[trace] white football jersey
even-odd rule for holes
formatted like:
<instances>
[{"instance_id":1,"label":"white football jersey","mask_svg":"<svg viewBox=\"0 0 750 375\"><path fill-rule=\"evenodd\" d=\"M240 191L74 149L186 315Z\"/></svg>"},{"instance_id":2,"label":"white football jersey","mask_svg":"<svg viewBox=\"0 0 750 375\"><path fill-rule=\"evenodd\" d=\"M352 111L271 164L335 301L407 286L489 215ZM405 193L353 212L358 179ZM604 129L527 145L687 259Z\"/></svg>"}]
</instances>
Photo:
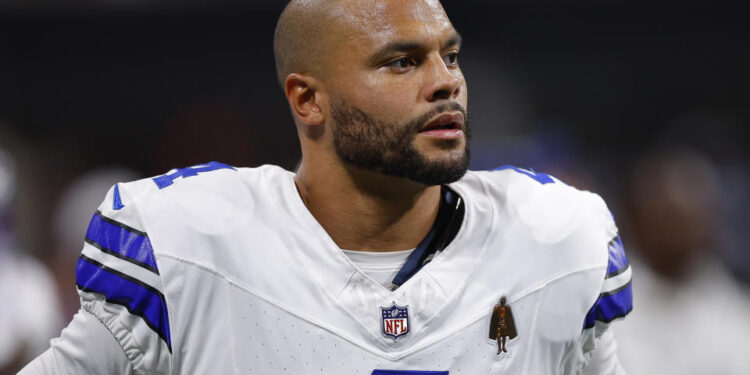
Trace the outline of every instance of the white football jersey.
<instances>
[{"instance_id":1,"label":"white football jersey","mask_svg":"<svg viewBox=\"0 0 750 375\"><path fill-rule=\"evenodd\" d=\"M549 176L511 167L489 172L471 172L450 187L464 200L465 214L459 232L443 251L394 292L364 274L336 245L303 204L294 184L294 174L278 167L234 168L216 162L174 171L160 177L115 185L92 219L76 273L82 308L103 323L125 353L135 374L578 374L591 357L608 322L630 312L630 270L611 215L598 195L577 190ZM506 351L498 352L498 341L490 338L493 309L505 297L505 323L515 327L515 335L506 339Z\"/></svg>"}]
</instances>

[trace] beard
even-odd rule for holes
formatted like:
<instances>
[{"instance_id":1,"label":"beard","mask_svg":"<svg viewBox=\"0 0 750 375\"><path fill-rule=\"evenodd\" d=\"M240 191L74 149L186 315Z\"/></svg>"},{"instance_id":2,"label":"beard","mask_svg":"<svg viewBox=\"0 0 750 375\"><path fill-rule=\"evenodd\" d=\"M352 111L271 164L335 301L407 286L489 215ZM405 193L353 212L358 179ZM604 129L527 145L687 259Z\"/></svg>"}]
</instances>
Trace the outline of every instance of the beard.
<instances>
[{"instance_id":1,"label":"beard","mask_svg":"<svg viewBox=\"0 0 750 375\"><path fill-rule=\"evenodd\" d=\"M391 123L380 121L356 107L349 105L341 98L331 98L331 115L333 120L332 133L335 151L340 159L346 164L370 171L406 179L429 186L452 183L462 178L468 169L470 158L470 128L466 110L459 103L445 103L405 123ZM465 121L464 126L465 146L463 150L454 150L457 140L440 140L438 145L451 155L444 157L431 159L426 157L417 150L413 143L421 128L433 117L447 111L459 111L464 115Z\"/></svg>"}]
</instances>

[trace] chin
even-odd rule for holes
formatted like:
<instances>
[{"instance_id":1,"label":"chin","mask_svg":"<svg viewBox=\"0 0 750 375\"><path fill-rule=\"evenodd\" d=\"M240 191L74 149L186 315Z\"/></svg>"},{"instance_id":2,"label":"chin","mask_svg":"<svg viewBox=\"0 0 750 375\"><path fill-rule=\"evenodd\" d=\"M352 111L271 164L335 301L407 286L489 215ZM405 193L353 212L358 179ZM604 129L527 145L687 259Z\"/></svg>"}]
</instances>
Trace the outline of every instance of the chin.
<instances>
[{"instance_id":1,"label":"chin","mask_svg":"<svg viewBox=\"0 0 750 375\"><path fill-rule=\"evenodd\" d=\"M463 163L463 161L469 157L465 149L462 144L461 147L453 147L436 150L432 150L424 152L420 152L423 158L431 163L446 164Z\"/></svg>"},{"instance_id":2,"label":"chin","mask_svg":"<svg viewBox=\"0 0 750 375\"><path fill-rule=\"evenodd\" d=\"M456 181L463 177L468 170L469 160L467 153L462 150L451 150L453 151L444 152L437 155L424 155L424 163L422 172L420 178L425 182L430 181L432 185L439 185L448 184Z\"/></svg>"},{"instance_id":3,"label":"chin","mask_svg":"<svg viewBox=\"0 0 750 375\"><path fill-rule=\"evenodd\" d=\"M445 155L455 153L465 153L466 149L466 142L462 137L461 139L449 140L431 139L427 142L423 142L423 140L418 139L413 143L413 147L425 158L440 157L440 155Z\"/></svg>"}]
</instances>

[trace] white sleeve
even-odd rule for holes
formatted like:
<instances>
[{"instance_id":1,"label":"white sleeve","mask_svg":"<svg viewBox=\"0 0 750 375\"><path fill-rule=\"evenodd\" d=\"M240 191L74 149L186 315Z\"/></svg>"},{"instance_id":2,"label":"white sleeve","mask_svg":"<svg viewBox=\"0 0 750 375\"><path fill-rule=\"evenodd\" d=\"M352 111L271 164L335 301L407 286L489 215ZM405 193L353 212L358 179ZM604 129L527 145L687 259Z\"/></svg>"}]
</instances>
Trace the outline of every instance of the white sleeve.
<instances>
[{"instance_id":1,"label":"white sleeve","mask_svg":"<svg viewBox=\"0 0 750 375\"><path fill-rule=\"evenodd\" d=\"M621 365L617 356L617 345L611 329L607 328L602 335L598 338L596 347L590 360L583 372L584 375L625 375L626 373Z\"/></svg>"},{"instance_id":2,"label":"white sleeve","mask_svg":"<svg viewBox=\"0 0 750 375\"><path fill-rule=\"evenodd\" d=\"M51 340L51 347L20 371L18 375L47 375L102 374L133 374L133 369L124 351L112 334L95 316L84 310L79 310L70 323L62 332L61 337Z\"/></svg>"},{"instance_id":3,"label":"white sleeve","mask_svg":"<svg viewBox=\"0 0 750 375\"><path fill-rule=\"evenodd\" d=\"M99 374L171 374L171 339L166 298L157 259L148 234L138 212L136 202L131 196L143 181L130 184L118 184L111 189L93 217L85 236L84 246L76 267L76 283L81 303L81 312L71 325L72 331L63 334L60 342L53 342L53 348L44 354L37 364L32 364L28 373ZM99 342L103 340L103 332L111 346L104 354L100 354ZM126 360L111 361L110 355L115 355ZM97 334L97 340L86 338L90 334ZM144 183L156 188L151 180Z\"/></svg>"}]
</instances>

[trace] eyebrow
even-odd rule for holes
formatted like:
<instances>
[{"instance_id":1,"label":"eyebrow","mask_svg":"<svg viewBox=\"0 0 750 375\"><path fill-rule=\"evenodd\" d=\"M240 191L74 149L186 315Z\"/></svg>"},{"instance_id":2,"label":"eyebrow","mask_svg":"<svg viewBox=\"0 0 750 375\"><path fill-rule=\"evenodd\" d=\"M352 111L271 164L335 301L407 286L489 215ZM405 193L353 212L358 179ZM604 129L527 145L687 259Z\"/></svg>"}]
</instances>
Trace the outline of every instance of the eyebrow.
<instances>
[{"instance_id":1,"label":"eyebrow","mask_svg":"<svg viewBox=\"0 0 750 375\"><path fill-rule=\"evenodd\" d=\"M459 46L462 44L462 39L461 35L457 32L454 32L450 38L444 44L442 48L445 49L452 47Z\"/></svg>"},{"instance_id":2,"label":"eyebrow","mask_svg":"<svg viewBox=\"0 0 750 375\"><path fill-rule=\"evenodd\" d=\"M425 49L424 44L419 42L406 40L407 41L394 41L387 44L374 53L372 55L372 60L375 61L379 60L389 54L396 52L408 52L423 49ZM453 32L451 36L441 47L441 49L445 49L461 45L462 39L458 32Z\"/></svg>"}]
</instances>

